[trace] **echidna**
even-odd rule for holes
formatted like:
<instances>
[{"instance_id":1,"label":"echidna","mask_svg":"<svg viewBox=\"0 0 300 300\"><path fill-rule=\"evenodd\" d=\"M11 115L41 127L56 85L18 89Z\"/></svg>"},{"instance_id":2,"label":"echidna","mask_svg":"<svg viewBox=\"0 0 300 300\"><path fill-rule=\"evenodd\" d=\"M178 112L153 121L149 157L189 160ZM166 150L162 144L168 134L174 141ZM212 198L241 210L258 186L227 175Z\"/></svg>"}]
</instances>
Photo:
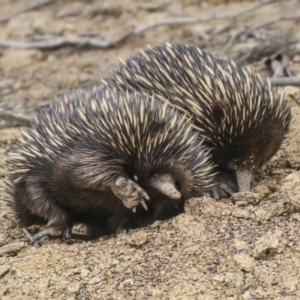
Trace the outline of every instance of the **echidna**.
<instances>
[{"instance_id":1,"label":"echidna","mask_svg":"<svg viewBox=\"0 0 300 300\"><path fill-rule=\"evenodd\" d=\"M46 225L32 240L36 241L45 235L52 235L57 232L69 238L74 224L79 223L85 224L89 235L94 237L106 234L117 233L123 230L145 226L157 220L169 218L183 212L184 201L193 196L199 196L212 185L214 174L209 153L203 146L184 115L153 97L99 89L89 92L76 92L53 102L49 108L39 113L28 130L24 131L21 139L10 151L7 163L10 182L11 204L20 227L26 227L35 224Z\"/></svg>"},{"instance_id":2,"label":"echidna","mask_svg":"<svg viewBox=\"0 0 300 300\"><path fill-rule=\"evenodd\" d=\"M177 108L188 113L193 120L201 138L205 140L204 144L212 149L213 158L220 172L217 179L219 188L230 195L236 191L249 191L252 174L266 164L279 149L289 128L291 117L290 109L283 97L276 89L272 88L268 79L264 79L247 68L243 69L230 60L216 58L208 52L201 50L197 47L180 44L171 44L167 43L141 51L122 63L107 79L103 80L103 85L145 93L153 92L158 96L166 99ZM214 193L215 198L219 198L218 193Z\"/></svg>"}]
</instances>

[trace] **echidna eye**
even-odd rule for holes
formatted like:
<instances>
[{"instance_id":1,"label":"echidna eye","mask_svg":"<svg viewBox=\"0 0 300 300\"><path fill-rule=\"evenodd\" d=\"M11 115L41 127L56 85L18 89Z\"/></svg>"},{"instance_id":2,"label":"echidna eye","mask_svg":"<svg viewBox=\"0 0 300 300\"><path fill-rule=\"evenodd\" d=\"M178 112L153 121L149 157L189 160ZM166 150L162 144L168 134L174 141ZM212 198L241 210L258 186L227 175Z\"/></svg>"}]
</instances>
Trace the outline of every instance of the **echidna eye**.
<instances>
[{"instance_id":1,"label":"echidna eye","mask_svg":"<svg viewBox=\"0 0 300 300\"><path fill-rule=\"evenodd\" d=\"M153 176L152 174L152 179L153 181L157 181L159 179L159 175L158 174L154 174Z\"/></svg>"}]
</instances>

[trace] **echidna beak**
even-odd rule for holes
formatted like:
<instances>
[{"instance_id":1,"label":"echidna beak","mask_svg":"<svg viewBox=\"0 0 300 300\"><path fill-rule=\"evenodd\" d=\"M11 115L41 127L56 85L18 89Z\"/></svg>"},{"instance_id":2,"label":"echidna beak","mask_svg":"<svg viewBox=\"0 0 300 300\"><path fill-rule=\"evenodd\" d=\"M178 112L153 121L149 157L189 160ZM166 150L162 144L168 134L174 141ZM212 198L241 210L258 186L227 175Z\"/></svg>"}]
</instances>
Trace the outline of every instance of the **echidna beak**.
<instances>
[{"instance_id":1,"label":"echidna beak","mask_svg":"<svg viewBox=\"0 0 300 300\"><path fill-rule=\"evenodd\" d=\"M236 176L239 192L249 192L250 190L251 181L252 177L252 173L249 171L236 171Z\"/></svg>"},{"instance_id":2,"label":"echidna beak","mask_svg":"<svg viewBox=\"0 0 300 300\"><path fill-rule=\"evenodd\" d=\"M163 182L156 188L165 195L172 199L180 199L181 197L181 193L176 189L174 184L171 182Z\"/></svg>"}]
</instances>

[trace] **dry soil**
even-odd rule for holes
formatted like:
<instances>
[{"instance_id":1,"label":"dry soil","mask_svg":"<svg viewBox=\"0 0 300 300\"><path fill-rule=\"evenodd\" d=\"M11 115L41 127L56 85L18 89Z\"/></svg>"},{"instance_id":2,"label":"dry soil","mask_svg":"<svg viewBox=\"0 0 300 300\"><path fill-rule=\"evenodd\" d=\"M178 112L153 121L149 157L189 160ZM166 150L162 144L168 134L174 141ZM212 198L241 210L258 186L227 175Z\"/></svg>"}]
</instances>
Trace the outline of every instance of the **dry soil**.
<instances>
[{"instance_id":1,"label":"dry soil","mask_svg":"<svg viewBox=\"0 0 300 300\"><path fill-rule=\"evenodd\" d=\"M25 235L13 222L4 217L0 217L0 298L4 300L13 299L222 299L282 299L293 300L300 299L300 152L300 89L285 87L286 96L293 109L293 129L277 154L262 173L256 175L251 193L238 193L231 198L217 202L209 197L191 199L186 206L186 213L167 221L155 223L149 227L90 242L56 239L45 239L39 249L30 245ZM180 41L201 44L202 39L199 34L209 27L210 22L187 26L159 27L111 49L92 49L68 47L49 51L0 49L0 106L34 116L37 104L42 104L71 89L93 86L118 63L118 55L125 59L138 47L158 44L164 41L176 42ZM71 36L100 34L105 39L121 34L130 28L152 21L178 16L180 12L180 1L174 1L164 9L156 9L160 1L118 1L58 1L40 9L15 16L7 24L0 24L0 38L20 41L61 36ZM235 11L247 6L250 2L231 3L227 6L220 1L205 2L197 1L185 1L184 14L191 16L206 15L216 12ZM296 0L264 7L254 14L247 15L241 20L242 24L257 22L269 17L292 13L299 4ZM3 170L6 152L9 146L15 143L19 135L19 128L1 121L0 140L0 171ZM32 2L31 0L1 0L0 16L4 16ZM289 22L279 25L284 29L288 30L295 25ZM294 64L293 68L300 73L299 65ZM211 50L217 55L222 49ZM217 22L220 26L229 20Z\"/></svg>"}]
</instances>

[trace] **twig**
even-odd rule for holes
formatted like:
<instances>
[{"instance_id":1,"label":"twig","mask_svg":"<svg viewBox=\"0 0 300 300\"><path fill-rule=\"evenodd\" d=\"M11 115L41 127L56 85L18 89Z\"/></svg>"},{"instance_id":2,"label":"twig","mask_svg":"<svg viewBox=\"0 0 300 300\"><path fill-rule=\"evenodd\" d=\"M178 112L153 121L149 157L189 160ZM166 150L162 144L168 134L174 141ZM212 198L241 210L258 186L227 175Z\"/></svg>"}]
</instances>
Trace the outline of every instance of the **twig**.
<instances>
[{"instance_id":1,"label":"twig","mask_svg":"<svg viewBox=\"0 0 300 300\"><path fill-rule=\"evenodd\" d=\"M245 35L248 35L254 31L260 28L268 26L274 23L285 21L294 20L300 19L300 14L296 15L290 16L284 16L278 17L268 20L265 21L251 27L247 30L245 31Z\"/></svg>"},{"instance_id":2,"label":"twig","mask_svg":"<svg viewBox=\"0 0 300 300\"><path fill-rule=\"evenodd\" d=\"M41 1L40 1L33 3L27 7L21 9L12 13L9 15L5 17L0 18L0 24L2 23L6 23L8 21L13 17L28 11L36 9L41 7L42 6L49 4L55 1L56 0L43 0Z\"/></svg>"},{"instance_id":3,"label":"twig","mask_svg":"<svg viewBox=\"0 0 300 300\"><path fill-rule=\"evenodd\" d=\"M253 47L244 49L233 56L234 61L239 65L243 65L248 64L259 61L263 59L263 63L267 62L268 58L273 57L273 59L277 55L287 55L291 60L296 54L300 53L300 43L295 44L291 44L291 42L286 36L279 36L271 37L271 39L262 40L261 42Z\"/></svg>"},{"instance_id":4,"label":"twig","mask_svg":"<svg viewBox=\"0 0 300 300\"><path fill-rule=\"evenodd\" d=\"M271 84L275 86L289 86L287 85L296 86L300 86L300 78L292 77L272 77L271 79L270 77Z\"/></svg>"},{"instance_id":5,"label":"twig","mask_svg":"<svg viewBox=\"0 0 300 300\"><path fill-rule=\"evenodd\" d=\"M19 125L21 125L17 122L6 122L0 125L0 130L9 128L13 128Z\"/></svg>"},{"instance_id":6,"label":"twig","mask_svg":"<svg viewBox=\"0 0 300 300\"><path fill-rule=\"evenodd\" d=\"M99 48L107 48L112 47L120 43L133 33L129 32L119 37L113 39L107 40L102 40L98 38L80 37L76 37L72 38L72 37L59 38L51 40L32 42L21 42L0 40L0 46L9 48L22 49L51 49L66 46L87 46Z\"/></svg>"},{"instance_id":7,"label":"twig","mask_svg":"<svg viewBox=\"0 0 300 300\"><path fill-rule=\"evenodd\" d=\"M160 5L154 6L142 7L138 7L138 9L146 10L146 11L150 12L154 12L162 10L166 8L174 1L172 0L168 0L168 1L158 4Z\"/></svg>"},{"instance_id":8,"label":"twig","mask_svg":"<svg viewBox=\"0 0 300 300\"><path fill-rule=\"evenodd\" d=\"M59 47L68 46L87 46L99 48L107 48L115 46L124 41L131 36L138 35L156 27L163 26L179 25L192 24L202 22L206 22L212 20L231 18L238 17L252 11L257 9L264 5L270 4L279 1L277 0L268 0L268 1L256 3L249 6L237 12L229 13L227 14L223 13L205 17L185 18L175 18L154 22L138 27L131 31L118 37L106 40L98 39L100 38L76 37L72 38L68 37L59 38L51 40L44 41L30 42L20 42L5 40L0 41L0 46L9 48L26 49L51 49Z\"/></svg>"},{"instance_id":9,"label":"twig","mask_svg":"<svg viewBox=\"0 0 300 300\"><path fill-rule=\"evenodd\" d=\"M177 18L169 19L153 22L150 23L139 27L135 29L134 33L139 34L151 29L161 26L181 25L197 23L223 19L239 17L247 13L257 9L265 5L267 5L279 1L277 0L268 0L268 1L256 3L249 6L237 12L227 13L214 14L214 15L202 17L196 17L192 18L188 17L184 18Z\"/></svg>"},{"instance_id":10,"label":"twig","mask_svg":"<svg viewBox=\"0 0 300 300\"><path fill-rule=\"evenodd\" d=\"M0 117L12 119L25 123L27 123L31 122L32 118L28 116L23 115L19 113L15 113L15 112L3 109L0 109Z\"/></svg>"},{"instance_id":11,"label":"twig","mask_svg":"<svg viewBox=\"0 0 300 300\"><path fill-rule=\"evenodd\" d=\"M232 46L234 42L244 31L245 30L240 30L238 31L237 31L233 34L231 36L226 44L223 49L224 52L226 53L228 49Z\"/></svg>"},{"instance_id":12,"label":"twig","mask_svg":"<svg viewBox=\"0 0 300 300\"><path fill-rule=\"evenodd\" d=\"M231 37L225 46L224 49L225 52L231 47L235 40L241 36L242 35L248 36L251 33L260 28L269 26L270 25L274 23L285 21L294 20L300 19L300 15L295 15L293 16L286 16L278 17L262 22L247 29L238 31L234 34Z\"/></svg>"},{"instance_id":13,"label":"twig","mask_svg":"<svg viewBox=\"0 0 300 300\"><path fill-rule=\"evenodd\" d=\"M13 252L17 252L21 250L25 245L25 243L23 242L16 242L14 243L8 244L1 247L0 250L0 256L2 256L4 254Z\"/></svg>"}]
</instances>

